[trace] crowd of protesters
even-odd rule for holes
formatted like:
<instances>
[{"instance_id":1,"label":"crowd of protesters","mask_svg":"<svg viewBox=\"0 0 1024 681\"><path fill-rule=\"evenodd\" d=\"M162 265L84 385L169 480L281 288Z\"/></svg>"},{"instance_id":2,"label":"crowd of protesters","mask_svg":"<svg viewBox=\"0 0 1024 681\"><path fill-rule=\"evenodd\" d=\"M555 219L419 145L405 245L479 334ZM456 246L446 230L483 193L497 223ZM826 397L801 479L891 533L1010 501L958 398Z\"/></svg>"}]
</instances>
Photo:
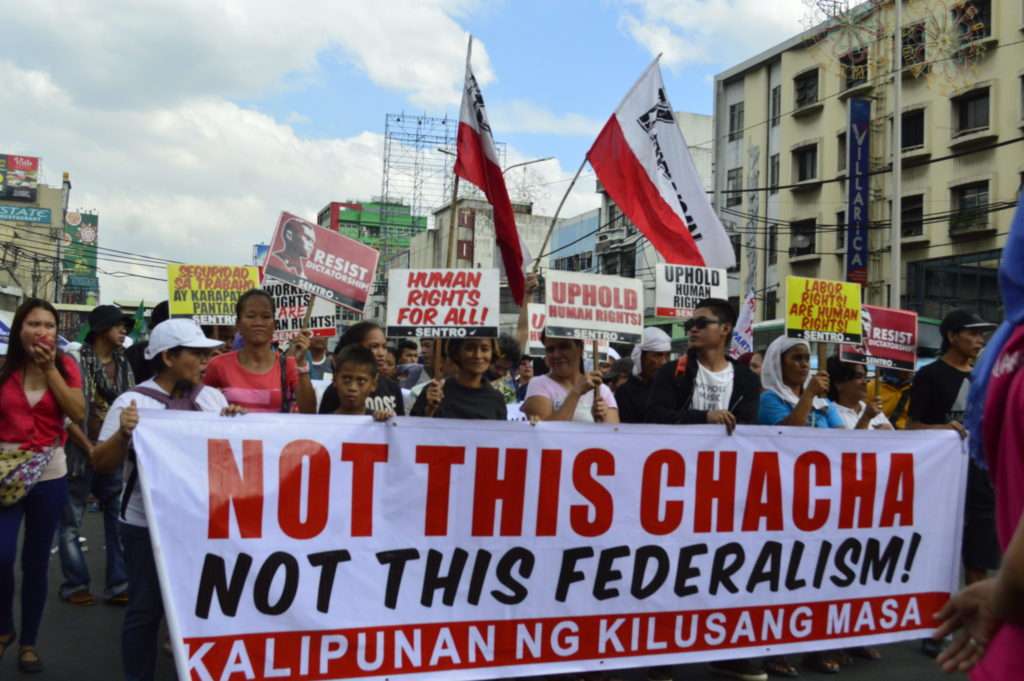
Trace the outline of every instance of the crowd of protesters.
<instances>
[{"instance_id":1,"label":"crowd of protesters","mask_svg":"<svg viewBox=\"0 0 1024 681\"><path fill-rule=\"evenodd\" d=\"M274 300L261 289L250 290L238 299L235 328L201 327L186 319L169 319L165 302L153 309L147 340L123 347L134 320L112 305L97 306L89 316L89 331L76 358L58 348L58 316L52 305L36 298L25 301L14 316L7 355L0 371L0 654L18 644L17 664L24 673L42 672L43 660L36 644L46 598L50 549L56 538L63 577L58 596L75 607L94 605L98 593L106 603L126 607L121 639L124 676L131 681L154 678L163 610L155 564L131 448L131 436L143 408L207 411L230 416L252 412L357 415L499 420L509 419L513 404L529 422L713 424L731 434L740 424L849 429L952 429L967 438L967 406L986 410L975 417L964 526L963 559L967 588L942 610L943 628L924 647L947 669L964 669L982 660L978 679L1009 679L1008 662L1024 642L1024 454L1024 275L1019 267L1004 267L1002 284L1008 320L983 358L984 380L970 380L992 325L968 310L955 310L943 319L941 356L917 372L883 371L870 382L865 367L832 358L816 368L807 342L780 336L763 350L734 359L728 354L737 312L726 300L704 299L686 323L686 351L673 358L673 340L661 329L648 327L628 358L589 358L583 341L542 336L543 358L525 355L517 338L451 340L444 343L400 341L391 345L379 324L365 320L346 329L330 352L327 339L298 334L282 349L274 342ZM798 661L779 657L714 662L711 670L719 676L750 681L801 675L802 670L838 674L855 656L877 661L878 650L861 647L811 652ZM105 580L94 586L80 546L81 520L91 502L104 514ZM14 624L15 557L21 533L20 626ZM1007 252L1024 263L1024 234L1017 228ZM653 680L672 678L671 666L645 670ZM610 673L582 678L616 678Z\"/></svg>"}]
</instances>

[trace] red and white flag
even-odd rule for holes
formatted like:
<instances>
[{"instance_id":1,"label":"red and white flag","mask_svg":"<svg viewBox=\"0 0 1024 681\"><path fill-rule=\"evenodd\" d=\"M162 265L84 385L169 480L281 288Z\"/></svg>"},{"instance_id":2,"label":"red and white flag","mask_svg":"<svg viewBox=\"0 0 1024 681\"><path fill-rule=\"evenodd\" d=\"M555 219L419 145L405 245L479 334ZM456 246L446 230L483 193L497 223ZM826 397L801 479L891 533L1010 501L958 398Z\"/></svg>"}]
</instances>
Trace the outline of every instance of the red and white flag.
<instances>
[{"instance_id":1,"label":"red and white flag","mask_svg":"<svg viewBox=\"0 0 1024 681\"><path fill-rule=\"evenodd\" d=\"M517 304L522 305L525 285L524 268L526 263L510 200L498 158L482 95L468 62L466 73L457 139L457 157L455 165L455 174L480 188L492 206L497 245L500 249L509 287Z\"/></svg>"},{"instance_id":2,"label":"red and white flag","mask_svg":"<svg viewBox=\"0 0 1024 681\"><path fill-rule=\"evenodd\" d=\"M735 256L727 234L708 201L685 140L666 95L659 66L656 59L629 92L602 130L587 156L605 190L622 211L650 241L667 262L719 268L735 266Z\"/></svg>"}]
</instances>

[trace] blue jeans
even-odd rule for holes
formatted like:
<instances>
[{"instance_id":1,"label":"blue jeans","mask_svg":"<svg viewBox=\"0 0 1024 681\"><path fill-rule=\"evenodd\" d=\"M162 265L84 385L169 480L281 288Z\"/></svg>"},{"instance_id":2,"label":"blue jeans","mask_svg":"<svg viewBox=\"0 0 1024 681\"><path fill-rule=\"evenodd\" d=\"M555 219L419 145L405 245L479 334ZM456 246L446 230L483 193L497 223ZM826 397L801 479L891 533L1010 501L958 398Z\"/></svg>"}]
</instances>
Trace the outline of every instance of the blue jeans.
<instances>
[{"instance_id":1,"label":"blue jeans","mask_svg":"<svg viewBox=\"0 0 1024 681\"><path fill-rule=\"evenodd\" d=\"M68 499L61 518L59 536L59 550L64 580L60 588L60 596L64 599L77 592L90 590L90 573L79 541L81 524L89 495L95 496L104 515L104 523L106 562L106 586L103 596L108 600L127 590L127 579L121 542L118 530L123 479L121 470L110 474L97 473L88 462L87 454L69 440L66 448L69 469L68 482Z\"/></svg>"},{"instance_id":2,"label":"blue jeans","mask_svg":"<svg viewBox=\"0 0 1024 681\"><path fill-rule=\"evenodd\" d=\"M14 566L19 532L23 517L25 522L24 536L22 545L21 624L20 645L35 645L41 621L48 588L47 580L50 549L67 493L67 481L64 477L35 484L22 500L10 507L0 507L0 637L13 633Z\"/></svg>"},{"instance_id":3,"label":"blue jeans","mask_svg":"<svg viewBox=\"0 0 1024 681\"><path fill-rule=\"evenodd\" d=\"M122 523L121 531L128 574L128 589L129 601L125 614L122 631L122 659L125 681L153 681L158 653L158 634L164 612L157 571L148 528Z\"/></svg>"}]
</instances>

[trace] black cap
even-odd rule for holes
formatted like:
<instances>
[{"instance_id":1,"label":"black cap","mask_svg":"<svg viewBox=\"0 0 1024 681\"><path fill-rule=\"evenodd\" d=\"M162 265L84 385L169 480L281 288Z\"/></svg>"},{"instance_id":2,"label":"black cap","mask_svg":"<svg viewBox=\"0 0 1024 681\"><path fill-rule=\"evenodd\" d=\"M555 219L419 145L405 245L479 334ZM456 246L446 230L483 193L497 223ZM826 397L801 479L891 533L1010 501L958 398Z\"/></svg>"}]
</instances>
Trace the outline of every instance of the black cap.
<instances>
[{"instance_id":1,"label":"black cap","mask_svg":"<svg viewBox=\"0 0 1024 681\"><path fill-rule=\"evenodd\" d=\"M119 324L125 324L127 328L126 331L130 333L134 326L134 319L132 315L126 313L116 306L112 305L99 305L90 312L88 319L90 335L103 332Z\"/></svg>"},{"instance_id":2,"label":"black cap","mask_svg":"<svg viewBox=\"0 0 1024 681\"><path fill-rule=\"evenodd\" d=\"M951 332L956 332L965 329L978 329L984 331L996 329L997 324L987 322L973 312L963 309L955 309L946 315L940 326L940 332L945 340L947 334Z\"/></svg>"},{"instance_id":3,"label":"black cap","mask_svg":"<svg viewBox=\"0 0 1024 681\"><path fill-rule=\"evenodd\" d=\"M170 318L169 313L169 302L166 300L159 303L152 309L149 324L150 330L154 329L158 324Z\"/></svg>"}]
</instances>

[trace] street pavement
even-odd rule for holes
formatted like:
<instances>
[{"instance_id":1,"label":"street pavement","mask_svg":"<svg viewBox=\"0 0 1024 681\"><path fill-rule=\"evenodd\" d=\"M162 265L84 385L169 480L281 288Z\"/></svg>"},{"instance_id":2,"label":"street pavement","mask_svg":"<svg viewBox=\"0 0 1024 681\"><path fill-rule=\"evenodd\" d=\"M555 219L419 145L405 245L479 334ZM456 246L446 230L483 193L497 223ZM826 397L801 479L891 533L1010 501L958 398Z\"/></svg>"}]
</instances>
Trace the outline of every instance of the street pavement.
<instances>
[{"instance_id":1,"label":"street pavement","mask_svg":"<svg viewBox=\"0 0 1024 681\"><path fill-rule=\"evenodd\" d=\"M50 565L50 596L47 603L38 648L46 668L42 674L32 676L22 675L16 668L16 649L9 650L0 664L0 680L17 679L37 679L41 681L116 681L122 678L120 659L120 630L124 609L100 603L90 607L71 606L61 601L57 594L61 579L59 558L54 552ZM800 678L814 680L834 679L848 681L966 681L965 675L944 675L932 660L920 654L916 642L881 647L883 659L877 662L859 661L836 676L805 673ZM94 581L102 591L103 569L103 536L101 515L87 512L83 529L89 550L86 554ZM676 667L674 681L712 681L713 677L704 665L688 665ZM161 653L156 681L174 681L175 673L171 657ZM639 672L615 674L629 681L642 681L647 677Z\"/></svg>"}]
</instances>

